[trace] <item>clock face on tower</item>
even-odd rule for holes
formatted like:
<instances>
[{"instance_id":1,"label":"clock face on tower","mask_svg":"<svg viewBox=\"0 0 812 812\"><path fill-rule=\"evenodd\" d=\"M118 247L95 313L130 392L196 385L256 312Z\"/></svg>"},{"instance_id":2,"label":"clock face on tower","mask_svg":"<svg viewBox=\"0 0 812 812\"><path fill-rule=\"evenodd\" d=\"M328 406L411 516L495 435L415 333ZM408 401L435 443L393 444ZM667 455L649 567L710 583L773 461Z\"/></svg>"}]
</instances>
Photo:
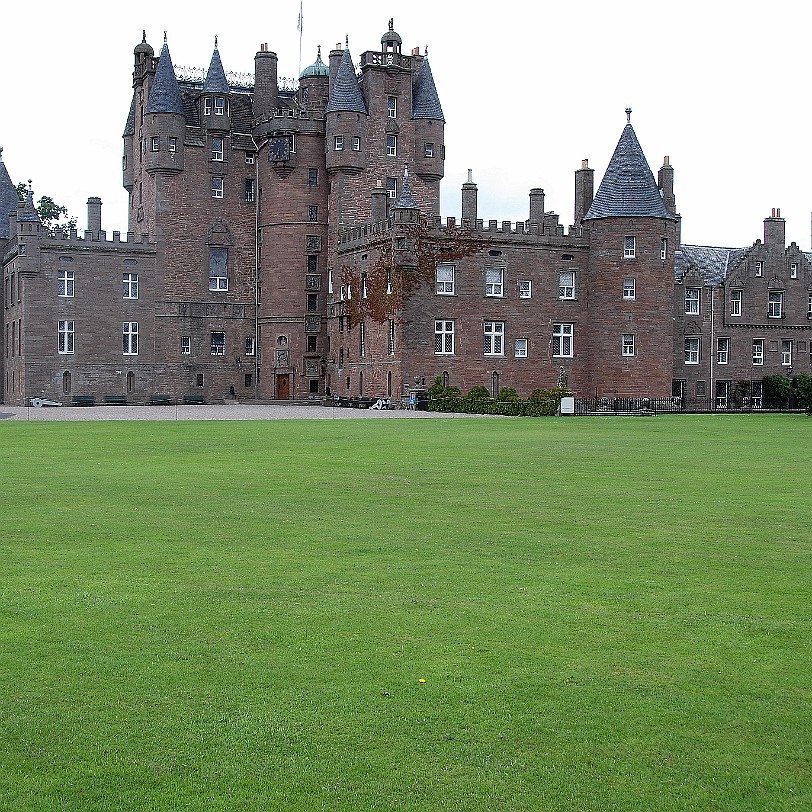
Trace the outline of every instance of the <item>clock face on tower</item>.
<instances>
[{"instance_id":1,"label":"clock face on tower","mask_svg":"<svg viewBox=\"0 0 812 812\"><path fill-rule=\"evenodd\" d=\"M290 156L290 142L288 136L278 136L271 139L270 146L270 159L275 162L288 160Z\"/></svg>"}]
</instances>

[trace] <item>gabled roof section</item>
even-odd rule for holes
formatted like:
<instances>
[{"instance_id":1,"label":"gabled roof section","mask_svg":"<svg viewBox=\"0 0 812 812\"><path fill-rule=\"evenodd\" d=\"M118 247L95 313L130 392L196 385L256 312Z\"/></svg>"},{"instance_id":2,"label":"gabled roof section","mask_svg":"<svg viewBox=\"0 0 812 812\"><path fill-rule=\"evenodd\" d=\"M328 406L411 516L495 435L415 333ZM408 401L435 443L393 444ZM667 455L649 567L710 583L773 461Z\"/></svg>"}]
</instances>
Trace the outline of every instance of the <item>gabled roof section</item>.
<instances>
[{"instance_id":1,"label":"gabled roof section","mask_svg":"<svg viewBox=\"0 0 812 812\"><path fill-rule=\"evenodd\" d=\"M600 185L584 220L617 217L651 217L669 219L674 219L665 206L659 189L631 124L627 122ZM627 109L627 116L632 112Z\"/></svg>"},{"instance_id":2,"label":"gabled roof section","mask_svg":"<svg viewBox=\"0 0 812 812\"><path fill-rule=\"evenodd\" d=\"M167 42L165 37L159 60L148 103L147 113L173 113L182 115L184 111L177 80L169 52Z\"/></svg>"},{"instance_id":3,"label":"gabled roof section","mask_svg":"<svg viewBox=\"0 0 812 812\"><path fill-rule=\"evenodd\" d=\"M746 248L733 248L687 245L680 245L675 254L675 281L679 282L692 270L698 273L706 284L716 285L723 282L727 279L729 272L733 270L750 249Z\"/></svg>"},{"instance_id":4,"label":"gabled roof section","mask_svg":"<svg viewBox=\"0 0 812 812\"><path fill-rule=\"evenodd\" d=\"M412 119L431 119L445 121L443 112L427 57L424 57L414 90Z\"/></svg>"},{"instance_id":5,"label":"gabled roof section","mask_svg":"<svg viewBox=\"0 0 812 812\"><path fill-rule=\"evenodd\" d=\"M10 237L9 226L9 216L12 211L16 210L19 200L16 188L11 180L4 163L2 159L2 149L0 146L0 239L6 239Z\"/></svg>"},{"instance_id":6,"label":"gabled roof section","mask_svg":"<svg viewBox=\"0 0 812 812\"><path fill-rule=\"evenodd\" d=\"M354 112L367 114L366 104L362 96L349 50L345 46L340 64L336 73L335 79L330 90L330 94L326 112Z\"/></svg>"},{"instance_id":7,"label":"gabled roof section","mask_svg":"<svg viewBox=\"0 0 812 812\"><path fill-rule=\"evenodd\" d=\"M134 136L135 132L135 128L134 124L135 120L135 95L133 95L124 131L122 137Z\"/></svg>"},{"instance_id":8,"label":"gabled roof section","mask_svg":"<svg viewBox=\"0 0 812 812\"><path fill-rule=\"evenodd\" d=\"M217 43L217 39L215 36L215 45L210 64L203 87L204 92L210 93L229 94L229 87L220 57Z\"/></svg>"}]
</instances>

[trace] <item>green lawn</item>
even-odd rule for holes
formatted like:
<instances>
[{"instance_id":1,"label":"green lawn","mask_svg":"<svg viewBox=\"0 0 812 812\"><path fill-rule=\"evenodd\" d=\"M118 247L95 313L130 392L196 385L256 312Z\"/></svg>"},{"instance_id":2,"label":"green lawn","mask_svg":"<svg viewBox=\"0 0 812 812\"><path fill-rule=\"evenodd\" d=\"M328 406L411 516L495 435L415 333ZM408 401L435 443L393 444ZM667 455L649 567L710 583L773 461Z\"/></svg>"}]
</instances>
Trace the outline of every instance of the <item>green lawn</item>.
<instances>
[{"instance_id":1,"label":"green lawn","mask_svg":"<svg viewBox=\"0 0 812 812\"><path fill-rule=\"evenodd\" d=\"M809 810L812 806L812 515L810 493L812 422L804 416L747 415L587 419L479 419L124 423L0 423L0 809L5 810L713 810Z\"/></svg>"}]
</instances>

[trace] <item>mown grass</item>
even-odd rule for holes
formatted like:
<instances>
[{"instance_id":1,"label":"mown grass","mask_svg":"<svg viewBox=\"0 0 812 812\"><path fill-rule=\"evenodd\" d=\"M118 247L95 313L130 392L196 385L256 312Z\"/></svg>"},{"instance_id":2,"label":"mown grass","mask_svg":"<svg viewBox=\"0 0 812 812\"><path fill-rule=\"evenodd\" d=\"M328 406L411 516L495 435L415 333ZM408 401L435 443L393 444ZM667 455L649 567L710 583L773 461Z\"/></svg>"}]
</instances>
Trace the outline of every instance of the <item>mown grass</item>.
<instances>
[{"instance_id":1,"label":"mown grass","mask_svg":"<svg viewBox=\"0 0 812 812\"><path fill-rule=\"evenodd\" d=\"M0 808L11 810L203 809L208 810L806 810L812 807L812 622L812 536L809 489L810 421L801 416L726 416L641 419L434 420L0 424Z\"/></svg>"}]
</instances>

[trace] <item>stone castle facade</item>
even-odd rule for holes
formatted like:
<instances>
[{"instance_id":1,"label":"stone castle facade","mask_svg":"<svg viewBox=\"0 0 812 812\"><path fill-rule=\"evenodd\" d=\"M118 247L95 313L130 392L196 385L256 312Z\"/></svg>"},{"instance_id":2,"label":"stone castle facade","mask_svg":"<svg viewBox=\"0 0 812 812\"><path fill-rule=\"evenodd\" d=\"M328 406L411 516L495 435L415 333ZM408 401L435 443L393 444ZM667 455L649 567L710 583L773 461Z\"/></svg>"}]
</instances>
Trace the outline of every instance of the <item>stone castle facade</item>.
<instances>
[{"instance_id":1,"label":"stone castle facade","mask_svg":"<svg viewBox=\"0 0 812 812\"><path fill-rule=\"evenodd\" d=\"M305 69L295 85L278 79L276 55L264 44L256 54L253 82L228 80L216 44L208 70L200 77L177 77L166 40L158 57L144 37L134 50L132 102L124 133L123 184L129 195L129 233L104 232L99 198L88 200L88 230L54 235L41 224L31 198L18 204L16 191L0 158L0 243L3 259L2 381L4 402L21 406L34 398L141 403L236 399L272 400L385 397L400 401L438 377L460 389L514 387L522 394L555 384L563 367L570 387L581 397L672 397L708 400L723 409L738 391L756 399L764 375L809 373L812 350L812 264L795 244L787 246L779 210L764 221L764 237L746 249L681 245L672 166L666 157L655 180L629 119L599 187L586 161L575 173L575 212L567 228L546 207L543 189L530 189L527 220L482 222L477 213L477 188L471 177L462 187L461 216L440 220L439 185L445 171L444 114L427 57L416 49L406 54L391 22L378 48L362 53L357 68L346 45Z\"/></svg>"}]
</instances>

